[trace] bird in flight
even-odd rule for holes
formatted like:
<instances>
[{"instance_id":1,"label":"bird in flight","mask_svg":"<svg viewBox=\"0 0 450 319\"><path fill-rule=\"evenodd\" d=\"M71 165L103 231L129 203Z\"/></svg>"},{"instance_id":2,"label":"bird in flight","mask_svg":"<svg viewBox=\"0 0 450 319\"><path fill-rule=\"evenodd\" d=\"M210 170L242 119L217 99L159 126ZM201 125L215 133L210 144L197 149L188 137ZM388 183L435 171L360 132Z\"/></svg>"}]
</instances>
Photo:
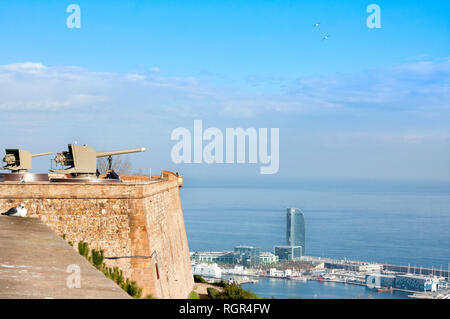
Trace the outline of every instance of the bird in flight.
<instances>
[{"instance_id":1,"label":"bird in flight","mask_svg":"<svg viewBox=\"0 0 450 319\"><path fill-rule=\"evenodd\" d=\"M316 23L312 26L314 27L318 27L320 24L321 23Z\"/></svg>"}]
</instances>

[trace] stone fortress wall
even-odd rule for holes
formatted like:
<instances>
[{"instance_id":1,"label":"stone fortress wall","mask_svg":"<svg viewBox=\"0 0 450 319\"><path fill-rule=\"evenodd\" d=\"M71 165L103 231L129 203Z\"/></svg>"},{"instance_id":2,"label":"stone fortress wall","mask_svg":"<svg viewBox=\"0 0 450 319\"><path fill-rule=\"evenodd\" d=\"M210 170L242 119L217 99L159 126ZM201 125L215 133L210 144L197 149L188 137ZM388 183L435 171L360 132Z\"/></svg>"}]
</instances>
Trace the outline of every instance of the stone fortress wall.
<instances>
[{"instance_id":1,"label":"stone fortress wall","mask_svg":"<svg viewBox=\"0 0 450 319\"><path fill-rule=\"evenodd\" d=\"M124 276L136 281L138 285L144 288L143 295L150 294L158 298L186 298L194 286L187 239L179 193L179 189L182 185L182 178L170 172L163 171L161 176L153 176L152 181L148 176L121 176L123 183L93 183L7 182L0 183L0 211L4 211L23 202L28 210L28 216L39 218L59 235L66 234L66 240L73 242L75 250L79 241L86 241L91 249L104 250L106 257L116 257L105 261L109 267L118 266L124 271Z\"/></svg>"}]
</instances>

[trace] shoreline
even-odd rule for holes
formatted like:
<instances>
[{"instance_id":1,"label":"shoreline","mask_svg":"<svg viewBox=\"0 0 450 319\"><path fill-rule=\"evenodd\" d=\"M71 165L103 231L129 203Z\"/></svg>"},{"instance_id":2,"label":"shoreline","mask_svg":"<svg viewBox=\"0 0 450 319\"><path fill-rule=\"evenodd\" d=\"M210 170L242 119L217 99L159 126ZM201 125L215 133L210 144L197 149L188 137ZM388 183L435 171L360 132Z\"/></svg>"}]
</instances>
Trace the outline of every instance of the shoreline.
<instances>
[{"instance_id":1,"label":"shoreline","mask_svg":"<svg viewBox=\"0 0 450 319\"><path fill-rule=\"evenodd\" d=\"M371 288L367 287L367 284L363 283L354 282L341 280L319 279L309 278L304 281L300 281L292 280L293 282L306 283L307 281L311 281L327 283L335 283L353 285L358 286L365 287L370 290L377 293L386 293L399 292L413 294L411 295L407 295L408 298L423 299L432 299L432 297L425 294L425 293L421 292L396 288L392 288L392 290L387 290L379 291L375 288ZM290 280L290 279L286 277L274 276L263 275L253 274L232 274L234 275L227 274L226 277L230 277L231 280L234 276L243 277L252 277L273 279ZM244 282L241 284L256 284L259 282Z\"/></svg>"}]
</instances>

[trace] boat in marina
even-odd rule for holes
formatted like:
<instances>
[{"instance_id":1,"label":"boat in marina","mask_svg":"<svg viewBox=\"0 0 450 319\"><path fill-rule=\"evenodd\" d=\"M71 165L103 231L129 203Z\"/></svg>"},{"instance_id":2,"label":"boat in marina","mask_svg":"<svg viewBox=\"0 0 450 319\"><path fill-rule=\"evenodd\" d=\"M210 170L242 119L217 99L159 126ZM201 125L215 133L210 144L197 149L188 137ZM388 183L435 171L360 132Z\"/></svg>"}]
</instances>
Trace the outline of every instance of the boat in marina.
<instances>
[{"instance_id":1,"label":"boat in marina","mask_svg":"<svg viewBox=\"0 0 450 319\"><path fill-rule=\"evenodd\" d=\"M307 280L308 279L302 276L289 276L285 278L288 278L286 279L292 280L306 282Z\"/></svg>"}]
</instances>

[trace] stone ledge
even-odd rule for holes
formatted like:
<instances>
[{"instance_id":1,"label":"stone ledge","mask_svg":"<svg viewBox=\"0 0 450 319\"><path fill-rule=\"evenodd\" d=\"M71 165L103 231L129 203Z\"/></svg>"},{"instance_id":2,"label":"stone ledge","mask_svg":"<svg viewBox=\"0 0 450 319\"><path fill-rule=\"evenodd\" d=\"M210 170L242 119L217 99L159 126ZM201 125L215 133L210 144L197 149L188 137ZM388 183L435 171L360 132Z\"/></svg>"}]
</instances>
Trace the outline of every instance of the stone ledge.
<instances>
[{"instance_id":1,"label":"stone ledge","mask_svg":"<svg viewBox=\"0 0 450 319\"><path fill-rule=\"evenodd\" d=\"M112 281L94 267L48 227L36 218L28 218L0 216L0 299L23 299L30 298L63 299L67 298L82 299L127 299L132 298ZM67 288L67 278L71 274L65 271L69 265L76 265L80 266L81 288Z\"/></svg>"}]
</instances>

